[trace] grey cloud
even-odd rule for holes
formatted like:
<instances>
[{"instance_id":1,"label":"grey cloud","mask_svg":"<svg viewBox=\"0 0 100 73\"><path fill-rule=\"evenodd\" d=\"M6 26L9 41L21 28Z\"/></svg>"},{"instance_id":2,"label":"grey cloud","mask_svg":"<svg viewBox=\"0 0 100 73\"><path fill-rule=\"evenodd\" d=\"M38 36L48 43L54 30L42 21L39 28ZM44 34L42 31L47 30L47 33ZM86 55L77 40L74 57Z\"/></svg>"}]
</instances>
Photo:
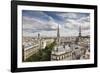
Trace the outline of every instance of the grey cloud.
<instances>
[{"instance_id":1,"label":"grey cloud","mask_svg":"<svg viewBox=\"0 0 100 73\"><path fill-rule=\"evenodd\" d=\"M52 20L51 20L47 22L39 20L40 19L26 17L24 16L22 21L23 23L23 31L32 32L38 32L36 30L40 31L38 30L42 31L43 30L49 31L52 30L56 30L57 27L55 27L59 24L56 23Z\"/></svg>"}]
</instances>

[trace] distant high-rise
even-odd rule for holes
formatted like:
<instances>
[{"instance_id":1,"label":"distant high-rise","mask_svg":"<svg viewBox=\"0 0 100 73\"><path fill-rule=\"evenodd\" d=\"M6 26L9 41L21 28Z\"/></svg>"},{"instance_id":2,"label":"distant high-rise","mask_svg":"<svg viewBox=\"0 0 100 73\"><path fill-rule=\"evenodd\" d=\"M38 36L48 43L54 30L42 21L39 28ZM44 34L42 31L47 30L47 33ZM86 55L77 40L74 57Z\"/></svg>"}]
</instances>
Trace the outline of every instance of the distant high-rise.
<instances>
[{"instance_id":1,"label":"distant high-rise","mask_svg":"<svg viewBox=\"0 0 100 73\"><path fill-rule=\"evenodd\" d=\"M38 39L40 39L40 33L38 33Z\"/></svg>"},{"instance_id":2,"label":"distant high-rise","mask_svg":"<svg viewBox=\"0 0 100 73\"><path fill-rule=\"evenodd\" d=\"M79 26L79 37L81 37L81 26Z\"/></svg>"}]
</instances>

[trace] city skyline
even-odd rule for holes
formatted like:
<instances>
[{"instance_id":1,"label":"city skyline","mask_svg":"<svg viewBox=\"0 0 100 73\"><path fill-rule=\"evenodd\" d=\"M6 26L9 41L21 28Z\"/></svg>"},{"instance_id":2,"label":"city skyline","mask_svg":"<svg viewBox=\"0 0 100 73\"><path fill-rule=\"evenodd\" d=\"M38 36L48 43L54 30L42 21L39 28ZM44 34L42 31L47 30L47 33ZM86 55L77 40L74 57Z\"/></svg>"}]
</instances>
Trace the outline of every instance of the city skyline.
<instances>
[{"instance_id":1,"label":"city skyline","mask_svg":"<svg viewBox=\"0 0 100 73\"><path fill-rule=\"evenodd\" d=\"M83 13L67 12L58 12L38 11L28 10L24 10L22 11L22 15L23 31L23 36L37 36L38 32L39 34L40 32L41 36L50 36L48 37L56 36L56 33L55 35L57 28L58 24L59 25L61 36L77 36L79 31L79 26L81 26L82 30L82 35L86 36L90 34L90 14L88 13Z\"/></svg>"}]
</instances>

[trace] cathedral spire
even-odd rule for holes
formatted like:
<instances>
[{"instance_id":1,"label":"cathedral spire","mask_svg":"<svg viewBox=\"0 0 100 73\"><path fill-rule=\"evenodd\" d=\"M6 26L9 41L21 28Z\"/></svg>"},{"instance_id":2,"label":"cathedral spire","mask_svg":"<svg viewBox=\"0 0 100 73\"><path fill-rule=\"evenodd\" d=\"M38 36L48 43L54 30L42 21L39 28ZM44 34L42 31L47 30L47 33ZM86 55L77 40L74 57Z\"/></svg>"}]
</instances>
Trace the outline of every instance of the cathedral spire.
<instances>
[{"instance_id":1,"label":"cathedral spire","mask_svg":"<svg viewBox=\"0 0 100 73\"><path fill-rule=\"evenodd\" d=\"M57 45L60 45L60 34L59 29L59 25L58 23L57 34Z\"/></svg>"},{"instance_id":2,"label":"cathedral spire","mask_svg":"<svg viewBox=\"0 0 100 73\"><path fill-rule=\"evenodd\" d=\"M60 36L59 29L59 25L58 23L57 34L58 39Z\"/></svg>"}]
</instances>

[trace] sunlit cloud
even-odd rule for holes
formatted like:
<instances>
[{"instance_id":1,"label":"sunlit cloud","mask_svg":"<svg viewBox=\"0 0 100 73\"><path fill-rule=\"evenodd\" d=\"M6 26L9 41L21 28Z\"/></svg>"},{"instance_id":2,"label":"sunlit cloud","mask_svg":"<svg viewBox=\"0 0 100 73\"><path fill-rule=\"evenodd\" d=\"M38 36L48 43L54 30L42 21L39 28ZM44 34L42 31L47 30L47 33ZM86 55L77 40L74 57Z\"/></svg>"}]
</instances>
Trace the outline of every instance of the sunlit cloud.
<instances>
[{"instance_id":1,"label":"sunlit cloud","mask_svg":"<svg viewBox=\"0 0 100 73\"><path fill-rule=\"evenodd\" d=\"M23 17L22 15L23 29L23 35L26 36L35 36L38 34L36 33L41 33L41 35L46 36L56 36L55 34L58 26L59 24L61 35L64 36L69 36L78 35L78 30L80 25L81 27L83 32L81 33L84 35L89 35L90 25L90 14L88 13L82 13L66 12L50 12L44 11L46 12L42 11L36 11L24 10L22 13Z\"/></svg>"}]
</instances>

